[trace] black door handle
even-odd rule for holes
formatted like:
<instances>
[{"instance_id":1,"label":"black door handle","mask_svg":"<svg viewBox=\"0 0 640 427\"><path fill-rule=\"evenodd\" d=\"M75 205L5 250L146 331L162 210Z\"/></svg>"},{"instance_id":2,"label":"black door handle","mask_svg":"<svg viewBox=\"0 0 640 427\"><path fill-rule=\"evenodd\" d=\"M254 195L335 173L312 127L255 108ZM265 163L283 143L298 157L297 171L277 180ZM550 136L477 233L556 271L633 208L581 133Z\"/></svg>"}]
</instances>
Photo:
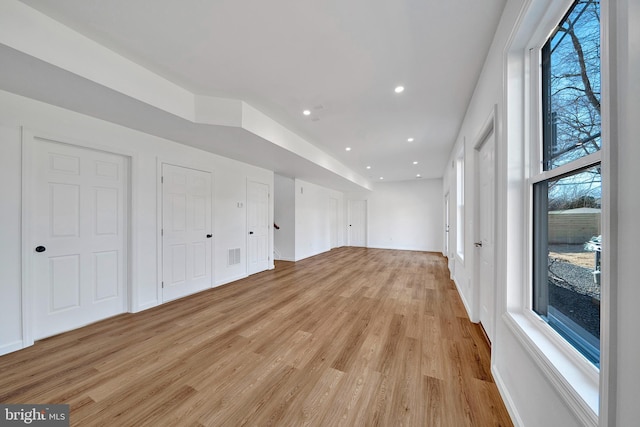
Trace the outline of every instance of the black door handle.
<instances>
[{"instance_id":1,"label":"black door handle","mask_svg":"<svg viewBox=\"0 0 640 427\"><path fill-rule=\"evenodd\" d=\"M37 246L35 249L36 252L40 253L46 251L46 247L42 246Z\"/></svg>"},{"instance_id":2,"label":"black door handle","mask_svg":"<svg viewBox=\"0 0 640 427\"><path fill-rule=\"evenodd\" d=\"M208 238L212 238L212 234L207 234L206 237Z\"/></svg>"},{"instance_id":3,"label":"black door handle","mask_svg":"<svg viewBox=\"0 0 640 427\"><path fill-rule=\"evenodd\" d=\"M250 236L251 235L255 233L252 231L249 232Z\"/></svg>"}]
</instances>

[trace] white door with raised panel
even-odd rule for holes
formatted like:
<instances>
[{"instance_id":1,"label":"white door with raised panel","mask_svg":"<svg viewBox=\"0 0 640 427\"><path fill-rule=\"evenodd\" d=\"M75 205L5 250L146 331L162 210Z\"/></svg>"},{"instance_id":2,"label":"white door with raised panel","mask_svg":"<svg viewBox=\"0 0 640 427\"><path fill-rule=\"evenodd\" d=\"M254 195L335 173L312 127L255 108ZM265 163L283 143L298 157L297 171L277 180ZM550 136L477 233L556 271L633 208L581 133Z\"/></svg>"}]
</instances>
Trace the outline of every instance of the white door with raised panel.
<instances>
[{"instance_id":1,"label":"white door with raised panel","mask_svg":"<svg viewBox=\"0 0 640 427\"><path fill-rule=\"evenodd\" d=\"M254 274L269 269L269 185L257 182L248 181L247 188L247 226L248 234L247 245L248 249L247 264L247 268L248 274Z\"/></svg>"},{"instance_id":2,"label":"white door with raised panel","mask_svg":"<svg viewBox=\"0 0 640 427\"><path fill-rule=\"evenodd\" d=\"M127 160L123 156L60 143L31 136L27 144L32 144L33 176L30 184L31 216L31 248L33 303L33 338L39 339L77 328L126 311L125 285L126 263Z\"/></svg>"},{"instance_id":3,"label":"white door with raised panel","mask_svg":"<svg viewBox=\"0 0 640 427\"><path fill-rule=\"evenodd\" d=\"M367 203L366 200L350 200L348 203L348 228L349 246L366 247L367 243L366 238Z\"/></svg>"},{"instance_id":4,"label":"white door with raised panel","mask_svg":"<svg viewBox=\"0 0 640 427\"><path fill-rule=\"evenodd\" d=\"M485 140L478 153L479 158L477 175L479 194L478 208L479 214L478 222L479 226L478 240L476 244L478 256L480 264L478 269L480 292L479 298L480 302L480 308L479 319L490 341L494 340L495 318L495 300L496 292L494 268L494 247L495 213L494 209L495 203L494 191L495 179L495 141L493 131Z\"/></svg>"},{"instance_id":5,"label":"white door with raised panel","mask_svg":"<svg viewBox=\"0 0 640 427\"><path fill-rule=\"evenodd\" d=\"M212 257L212 173L169 164L162 164L162 293L163 301L172 300L210 288L213 284Z\"/></svg>"}]
</instances>

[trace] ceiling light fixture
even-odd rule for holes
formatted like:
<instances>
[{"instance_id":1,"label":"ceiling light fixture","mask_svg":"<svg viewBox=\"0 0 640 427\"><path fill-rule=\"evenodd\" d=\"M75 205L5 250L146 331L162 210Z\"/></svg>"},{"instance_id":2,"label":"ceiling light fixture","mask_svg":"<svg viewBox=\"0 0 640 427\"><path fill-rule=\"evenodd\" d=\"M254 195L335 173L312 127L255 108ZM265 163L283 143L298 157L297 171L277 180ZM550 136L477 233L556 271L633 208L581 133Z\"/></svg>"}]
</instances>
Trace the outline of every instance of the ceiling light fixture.
<instances>
[{"instance_id":1,"label":"ceiling light fixture","mask_svg":"<svg viewBox=\"0 0 640 427\"><path fill-rule=\"evenodd\" d=\"M385 178L381 176L379 179L382 180Z\"/></svg>"},{"instance_id":2,"label":"ceiling light fixture","mask_svg":"<svg viewBox=\"0 0 640 427\"><path fill-rule=\"evenodd\" d=\"M398 86L394 89L395 93L399 93L398 94L403 92L405 88L402 86Z\"/></svg>"},{"instance_id":3,"label":"ceiling light fixture","mask_svg":"<svg viewBox=\"0 0 640 427\"><path fill-rule=\"evenodd\" d=\"M421 178L421 174L417 174L416 177L417 178Z\"/></svg>"},{"instance_id":4,"label":"ceiling light fixture","mask_svg":"<svg viewBox=\"0 0 640 427\"><path fill-rule=\"evenodd\" d=\"M305 116L309 116L311 113L311 111L309 110L304 110L303 113Z\"/></svg>"},{"instance_id":5,"label":"ceiling light fixture","mask_svg":"<svg viewBox=\"0 0 640 427\"><path fill-rule=\"evenodd\" d=\"M347 151L351 151L351 147L346 147L345 150Z\"/></svg>"},{"instance_id":6,"label":"ceiling light fixture","mask_svg":"<svg viewBox=\"0 0 640 427\"><path fill-rule=\"evenodd\" d=\"M412 142L415 140L413 139L415 138L411 137L407 139L408 142Z\"/></svg>"},{"instance_id":7,"label":"ceiling light fixture","mask_svg":"<svg viewBox=\"0 0 640 427\"><path fill-rule=\"evenodd\" d=\"M413 165L417 165L418 163L418 161L413 161Z\"/></svg>"},{"instance_id":8,"label":"ceiling light fixture","mask_svg":"<svg viewBox=\"0 0 640 427\"><path fill-rule=\"evenodd\" d=\"M371 169L371 166L366 166L366 169Z\"/></svg>"}]
</instances>

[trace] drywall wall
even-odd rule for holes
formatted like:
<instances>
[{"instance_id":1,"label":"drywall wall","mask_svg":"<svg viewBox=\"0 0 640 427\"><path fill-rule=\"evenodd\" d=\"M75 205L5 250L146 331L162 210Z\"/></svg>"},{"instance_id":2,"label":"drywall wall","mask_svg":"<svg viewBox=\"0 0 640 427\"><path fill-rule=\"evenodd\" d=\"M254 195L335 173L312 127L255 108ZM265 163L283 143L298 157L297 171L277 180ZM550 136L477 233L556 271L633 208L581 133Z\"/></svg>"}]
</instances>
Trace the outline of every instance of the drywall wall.
<instances>
[{"instance_id":1,"label":"drywall wall","mask_svg":"<svg viewBox=\"0 0 640 427\"><path fill-rule=\"evenodd\" d=\"M130 311L138 311L161 304L161 297L158 242L159 242L159 166L163 162L214 171L214 285L226 283L246 276L246 180L262 182L273 188L273 172L242 163L47 104L6 92L0 90L0 145L2 152L0 159L1 176L5 179L2 189L2 205L0 212L2 238L0 248L4 256L0 258L0 278L2 285L0 343L0 354L22 348L21 279L21 173L21 127L33 134L72 144L109 151L127 156L131 159L131 192ZM228 248L241 248L241 264L227 265ZM270 199L269 220L273 222L273 198ZM273 232L271 228L269 252L273 251Z\"/></svg>"},{"instance_id":2,"label":"drywall wall","mask_svg":"<svg viewBox=\"0 0 640 427\"><path fill-rule=\"evenodd\" d=\"M338 212L344 212L344 194L311 183L295 179L295 261L299 260L325 252L331 249L330 234L330 197L338 200ZM338 246L342 246L344 241L344 219L342 215L338 220Z\"/></svg>"},{"instance_id":3,"label":"drywall wall","mask_svg":"<svg viewBox=\"0 0 640 427\"><path fill-rule=\"evenodd\" d=\"M442 238L444 201L442 191L442 180L429 180L417 179L409 181L377 183L373 192L367 197L368 205L368 247L379 248L442 252Z\"/></svg>"},{"instance_id":4,"label":"drywall wall","mask_svg":"<svg viewBox=\"0 0 640 427\"><path fill-rule=\"evenodd\" d=\"M276 260L295 261L295 246L296 226L295 191L295 183L294 179L275 174L274 179L274 222L278 225L279 229L274 229L274 255Z\"/></svg>"}]
</instances>

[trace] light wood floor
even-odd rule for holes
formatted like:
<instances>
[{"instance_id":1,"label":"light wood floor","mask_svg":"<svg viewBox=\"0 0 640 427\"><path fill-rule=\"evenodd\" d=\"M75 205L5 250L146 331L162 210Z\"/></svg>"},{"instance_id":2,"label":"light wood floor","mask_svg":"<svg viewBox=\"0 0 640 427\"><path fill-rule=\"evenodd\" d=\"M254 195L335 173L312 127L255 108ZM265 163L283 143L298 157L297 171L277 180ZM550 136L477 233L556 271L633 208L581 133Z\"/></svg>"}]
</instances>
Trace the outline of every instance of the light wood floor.
<instances>
[{"instance_id":1,"label":"light wood floor","mask_svg":"<svg viewBox=\"0 0 640 427\"><path fill-rule=\"evenodd\" d=\"M489 350L478 325L470 323L448 274L445 257L432 253L352 248L342 248L296 263L278 262L274 270L136 314L126 314L41 341L27 349L0 357L0 403L66 403L71 405L71 424L82 426L241 426L508 426L512 425L489 371Z\"/></svg>"}]
</instances>

